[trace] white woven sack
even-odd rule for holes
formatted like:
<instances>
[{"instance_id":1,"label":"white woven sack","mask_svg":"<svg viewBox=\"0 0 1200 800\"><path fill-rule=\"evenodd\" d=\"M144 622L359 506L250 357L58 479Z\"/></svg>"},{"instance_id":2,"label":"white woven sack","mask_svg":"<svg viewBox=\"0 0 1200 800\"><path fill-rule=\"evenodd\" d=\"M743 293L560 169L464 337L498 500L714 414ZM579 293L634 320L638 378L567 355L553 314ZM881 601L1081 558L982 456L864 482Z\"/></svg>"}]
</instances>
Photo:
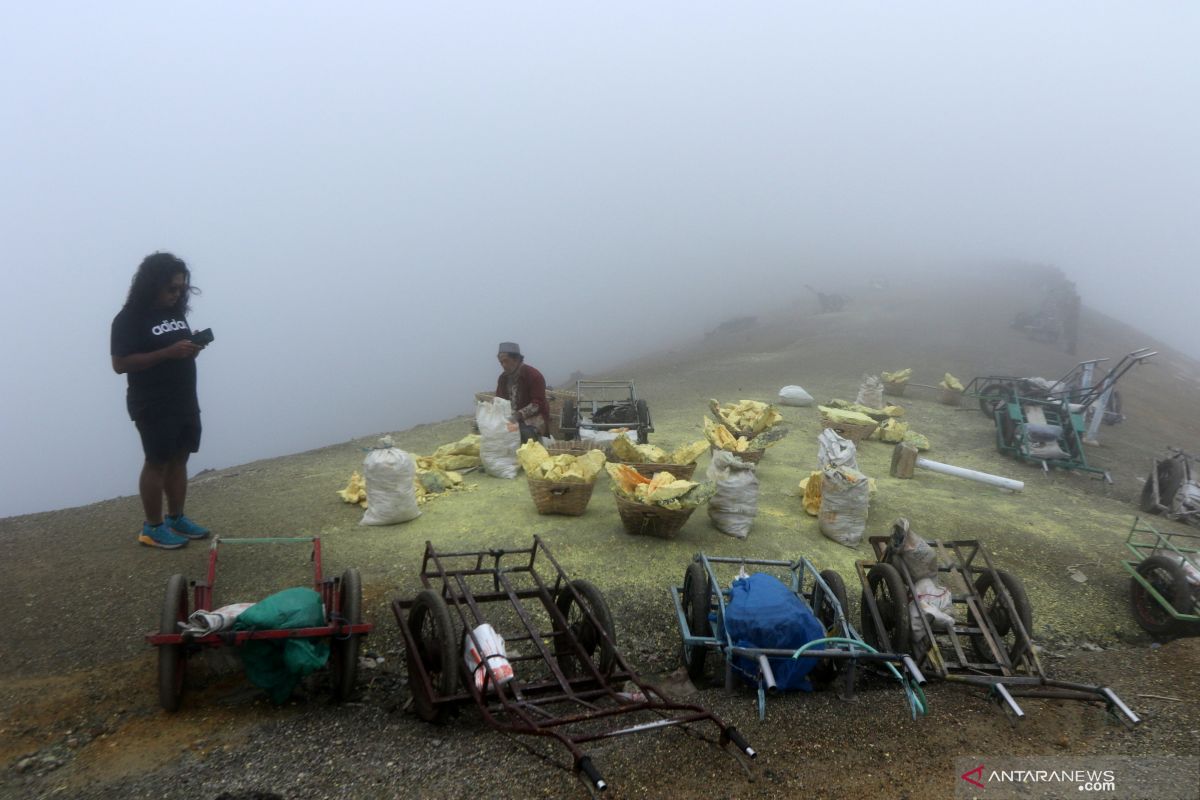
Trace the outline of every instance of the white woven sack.
<instances>
[{"instance_id":1,"label":"white woven sack","mask_svg":"<svg viewBox=\"0 0 1200 800\"><path fill-rule=\"evenodd\" d=\"M815 399L801 387L797 385L789 385L781 388L778 393L780 405L804 407L813 405Z\"/></svg>"},{"instance_id":2,"label":"white woven sack","mask_svg":"<svg viewBox=\"0 0 1200 800\"><path fill-rule=\"evenodd\" d=\"M520 434L518 425L510 420L513 413L510 401L506 399L497 397L490 400L477 402L476 421L481 436L480 447L480 457L485 473L497 478L512 479L516 477L519 469L515 453L520 445Z\"/></svg>"},{"instance_id":3,"label":"white woven sack","mask_svg":"<svg viewBox=\"0 0 1200 800\"><path fill-rule=\"evenodd\" d=\"M746 538L757 513L757 498L759 486L754 464L743 462L728 451L719 450L714 452L707 471L707 478L716 484L716 492L707 503L708 514L715 527L723 533L738 538Z\"/></svg>"},{"instance_id":4,"label":"white woven sack","mask_svg":"<svg viewBox=\"0 0 1200 800\"><path fill-rule=\"evenodd\" d=\"M364 459L363 472L366 487L368 507L361 520L361 525L387 525L407 522L421 515L417 502L414 483L416 467L414 457L394 445L390 437L383 437L379 446L371 450Z\"/></svg>"}]
</instances>

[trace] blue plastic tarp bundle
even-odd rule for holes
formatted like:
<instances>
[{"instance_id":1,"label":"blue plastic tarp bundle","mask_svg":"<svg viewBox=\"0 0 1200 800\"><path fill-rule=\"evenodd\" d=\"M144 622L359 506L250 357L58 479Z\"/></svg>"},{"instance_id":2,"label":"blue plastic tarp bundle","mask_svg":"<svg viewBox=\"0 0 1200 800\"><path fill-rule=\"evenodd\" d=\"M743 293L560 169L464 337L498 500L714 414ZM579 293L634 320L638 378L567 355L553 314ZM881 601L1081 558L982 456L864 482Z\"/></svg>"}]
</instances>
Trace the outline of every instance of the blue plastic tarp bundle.
<instances>
[{"instance_id":1,"label":"blue plastic tarp bundle","mask_svg":"<svg viewBox=\"0 0 1200 800\"><path fill-rule=\"evenodd\" d=\"M823 626L806 603L777 578L765 573L756 573L733 582L725 613L726 632L734 645L747 648L795 650L810 641L821 638L825 635ZM788 656L768 658L778 688L812 691L807 675L816 663L812 658L792 659ZM756 660L743 656L735 656L733 667L750 682L756 682L758 667Z\"/></svg>"}]
</instances>

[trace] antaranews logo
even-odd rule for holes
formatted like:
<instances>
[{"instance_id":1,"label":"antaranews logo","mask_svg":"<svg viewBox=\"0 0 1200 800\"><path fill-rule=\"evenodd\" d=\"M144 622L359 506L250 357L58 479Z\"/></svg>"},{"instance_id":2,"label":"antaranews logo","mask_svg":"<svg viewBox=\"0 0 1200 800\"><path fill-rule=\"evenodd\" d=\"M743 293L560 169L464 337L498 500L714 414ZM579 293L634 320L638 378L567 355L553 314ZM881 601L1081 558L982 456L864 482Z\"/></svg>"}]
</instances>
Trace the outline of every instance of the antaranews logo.
<instances>
[{"instance_id":1,"label":"antaranews logo","mask_svg":"<svg viewBox=\"0 0 1200 800\"><path fill-rule=\"evenodd\" d=\"M171 320L164 320L151 329L152 334L157 336L166 333L181 330L187 330L188 327L186 323L180 320L173 319Z\"/></svg>"},{"instance_id":2,"label":"antaranews logo","mask_svg":"<svg viewBox=\"0 0 1200 800\"><path fill-rule=\"evenodd\" d=\"M1077 791L1086 792L1116 792L1116 775L1113 769L1018 769L1011 768L986 770L985 765L981 764L961 774L959 778L982 790L990 785L1005 784L1029 785L1034 784L1055 784L1060 785L1075 784Z\"/></svg>"}]
</instances>

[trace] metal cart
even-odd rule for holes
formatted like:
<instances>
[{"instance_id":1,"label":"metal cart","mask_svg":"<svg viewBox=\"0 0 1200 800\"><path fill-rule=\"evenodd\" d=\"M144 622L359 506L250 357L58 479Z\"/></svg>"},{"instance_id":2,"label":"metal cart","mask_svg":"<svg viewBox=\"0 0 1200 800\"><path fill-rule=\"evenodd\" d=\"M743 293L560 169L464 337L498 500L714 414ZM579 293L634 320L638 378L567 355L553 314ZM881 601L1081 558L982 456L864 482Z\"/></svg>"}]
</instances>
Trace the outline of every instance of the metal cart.
<instances>
[{"instance_id":1,"label":"metal cart","mask_svg":"<svg viewBox=\"0 0 1200 800\"><path fill-rule=\"evenodd\" d=\"M1139 504L1142 511L1162 515L1169 519L1178 520L1200 526L1200 474L1195 470L1200 458L1177 448L1168 448L1169 453L1167 457L1155 460L1140 497Z\"/></svg>"},{"instance_id":2,"label":"metal cart","mask_svg":"<svg viewBox=\"0 0 1200 800\"><path fill-rule=\"evenodd\" d=\"M303 638L331 638L330 664L334 697L338 700L345 699L353 689L357 672L360 639L371 631L373 626L362 621L361 580L357 569L347 569L340 578L324 578L319 537L245 538L224 538L217 536L211 542L206 580L192 582L194 598L189 611L188 582L182 574L172 575L168 580L158 631L146 635L146 641L158 648L159 704L167 711L177 711L180 705L189 658L205 647L239 646L251 641ZM272 545L290 543L312 543L310 558L313 565L312 588L321 596L326 615L326 624L319 627L249 631L225 631L194 637L179 630L194 610L213 610L219 606L214 599L219 546L225 545Z\"/></svg>"},{"instance_id":3,"label":"metal cart","mask_svg":"<svg viewBox=\"0 0 1200 800\"><path fill-rule=\"evenodd\" d=\"M1180 634L1200 634L1200 534L1188 532L1161 533L1147 522L1135 517L1125 543L1135 558L1121 562L1131 576L1130 587L1131 612L1139 625L1153 635L1163 637Z\"/></svg>"},{"instance_id":4,"label":"metal cart","mask_svg":"<svg viewBox=\"0 0 1200 800\"><path fill-rule=\"evenodd\" d=\"M491 728L510 733L553 738L570 751L574 773L592 794L608 787L582 745L608 738L676 726L715 725L719 743L749 772L745 760L757 755L735 728L701 706L676 702L643 680L617 650L614 621L600 591L586 580L569 579L539 536L527 548L442 552L427 541L419 580L425 588L409 599L396 599L391 607L403 634L414 709L419 716L430 722L443 722L452 708L473 702ZM485 622L502 635L514 677L505 683L498 678L488 657L472 673L462 655L466 646L487 653L475 630Z\"/></svg>"},{"instance_id":5,"label":"metal cart","mask_svg":"<svg viewBox=\"0 0 1200 800\"><path fill-rule=\"evenodd\" d=\"M922 672L929 677L981 687L1016 720L1026 716L1016 699L1020 696L1103 702L1109 712L1131 726L1140 723L1139 717L1108 687L1056 680L1046 675L1031 639L1032 609L1022 583L1016 575L997 569L984 544L977 540L925 540L938 552L938 573L943 585L952 591L954 624L943 628L934 626L926 614L919 614L921 630L912 631L909 604L918 596L914 579L898 549L908 529L906 522L897 521L890 537L869 537L876 561L857 561L856 567L862 587L861 621L865 640L887 650L911 653Z\"/></svg>"},{"instance_id":6,"label":"metal cart","mask_svg":"<svg viewBox=\"0 0 1200 800\"><path fill-rule=\"evenodd\" d=\"M565 439L580 439L582 430L602 432L618 429L636 429L639 443L648 443L650 433L655 432L647 402L637 396L635 385L632 380L578 380L576 386L575 398L563 401L561 420L561 430Z\"/></svg>"},{"instance_id":7,"label":"metal cart","mask_svg":"<svg viewBox=\"0 0 1200 800\"><path fill-rule=\"evenodd\" d=\"M831 683L840 676L842 697L853 697L859 664L889 669L905 688L914 714L926 710L918 687L926 681L909 654L876 650L865 642L846 618L848 605L844 581L835 570L818 571L811 561L803 557L793 561L709 556L702 552L696 555L685 571L682 586L671 587L671 594L681 634L681 656L691 678L697 680L703 677L708 653L715 650L725 658L725 689L733 691L735 673L740 672L757 686L759 720L765 719L766 694L777 687L770 659L802 657L820 659L810 674L816 683ZM825 637L808 643L798 650L741 646L734 643L725 625L726 610L731 594L727 579L723 584L717 574L716 565L760 568L765 567L783 576L791 591L812 610L825 630ZM755 669L751 670L734 665L739 656L747 658ZM908 674L903 678L897 667Z\"/></svg>"}]
</instances>

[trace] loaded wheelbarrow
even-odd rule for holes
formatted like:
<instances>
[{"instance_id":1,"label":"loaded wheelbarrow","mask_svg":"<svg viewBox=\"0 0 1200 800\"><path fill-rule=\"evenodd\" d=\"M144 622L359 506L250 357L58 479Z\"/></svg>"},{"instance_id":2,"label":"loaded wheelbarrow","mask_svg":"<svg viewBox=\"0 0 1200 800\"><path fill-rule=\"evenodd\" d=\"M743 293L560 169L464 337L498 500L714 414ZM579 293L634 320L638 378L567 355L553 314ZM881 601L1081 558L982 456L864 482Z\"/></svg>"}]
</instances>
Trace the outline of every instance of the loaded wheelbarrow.
<instances>
[{"instance_id":1,"label":"loaded wheelbarrow","mask_svg":"<svg viewBox=\"0 0 1200 800\"><path fill-rule=\"evenodd\" d=\"M188 582L182 574L172 575L168 580L160 617L159 630L146 635L146 641L158 648L159 703L166 711L176 711L180 706L188 660L201 649L243 645L253 641L281 641L291 639L330 639L330 664L334 698L339 701L345 699L353 689L357 673L360 638L368 634L373 626L362 621L361 580L357 569L347 569L340 578L323 577L320 537L250 538L224 538L217 536L210 545L206 580L191 582L194 591L191 612L218 608L214 600L218 551L221 545L312 543L310 558L313 565L312 588L320 595L326 619L324 626L263 630L225 630L198 636L181 631L189 620Z\"/></svg>"},{"instance_id":2,"label":"loaded wheelbarrow","mask_svg":"<svg viewBox=\"0 0 1200 800\"><path fill-rule=\"evenodd\" d=\"M701 706L676 702L643 680L617 650L614 621L601 592L589 581L569 578L537 535L529 548L442 552L427 541L419 578L424 587L414 598L393 600L392 608L403 635L414 711L428 722L442 722L452 709L473 702L489 726L503 732L551 738L570 750L574 773L592 795L608 786L582 746L590 742L672 726L712 723L719 732L718 742L749 773L745 760L757 755L733 726ZM498 633L503 642L498 650L491 635Z\"/></svg>"},{"instance_id":3,"label":"loaded wheelbarrow","mask_svg":"<svg viewBox=\"0 0 1200 800\"><path fill-rule=\"evenodd\" d=\"M1161 533L1147 522L1135 517L1125 543L1134 556L1134 560L1126 560L1121 563L1131 575L1130 589L1131 611L1139 625L1153 635L1200 634L1200 534L1179 532Z\"/></svg>"},{"instance_id":4,"label":"loaded wheelbarrow","mask_svg":"<svg viewBox=\"0 0 1200 800\"><path fill-rule=\"evenodd\" d=\"M608 432L626 429L636 429L638 443L648 443L650 433L655 432L647 402L637 396L634 380L577 380L574 398L563 401L561 416L561 429L564 439L580 439L583 435L581 431Z\"/></svg>"},{"instance_id":5,"label":"loaded wheelbarrow","mask_svg":"<svg viewBox=\"0 0 1200 800\"><path fill-rule=\"evenodd\" d=\"M756 685L759 719L765 719L766 694L778 688L777 672L781 672L792 686L805 689L807 676L819 685L841 680L843 698L852 698L859 665L886 670L904 686L913 716L926 712L920 686L926 681L909 654L880 649L866 643L846 618L848 606L844 581L835 570L818 571L806 557L791 561L708 556L701 551L686 568L682 585L670 590L681 634L681 658L693 681L704 677L708 652L716 651L725 657L725 689L732 692L735 674ZM806 625L807 613L788 614L782 623L763 619L759 611L748 606L753 592L799 611L799 606L782 595L783 586L815 617L816 625ZM756 624L772 628L765 646L758 646L764 639L751 643L742 638L738 618L757 617ZM734 589L738 579L752 581L765 575L746 575L745 566L766 567L785 576L786 584L766 572L767 582ZM721 582L716 565L740 567L733 584ZM794 634L779 636L780 628L794 623ZM739 603L748 605L744 611L735 607Z\"/></svg>"},{"instance_id":6,"label":"loaded wheelbarrow","mask_svg":"<svg viewBox=\"0 0 1200 800\"><path fill-rule=\"evenodd\" d=\"M856 567L862 587L861 622L865 641L884 649L910 653L925 676L982 687L1015 720L1026 715L1016 700L1018 696L1103 702L1107 710L1131 726L1140 723L1140 719L1109 687L1055 680L1046 674L1031 639L1032 608L1020 578L997 568L983 543L977 540L919 540L931 549L929 564L951 601L943 613L948 621L940 623L928 613L911 611L910 605L929 595L914 578L915 563L902 548L909 533L908 520L900 519L893 526L891 537L869 537L876 561L857 561Z\"/></svg>"}]
</instances>

